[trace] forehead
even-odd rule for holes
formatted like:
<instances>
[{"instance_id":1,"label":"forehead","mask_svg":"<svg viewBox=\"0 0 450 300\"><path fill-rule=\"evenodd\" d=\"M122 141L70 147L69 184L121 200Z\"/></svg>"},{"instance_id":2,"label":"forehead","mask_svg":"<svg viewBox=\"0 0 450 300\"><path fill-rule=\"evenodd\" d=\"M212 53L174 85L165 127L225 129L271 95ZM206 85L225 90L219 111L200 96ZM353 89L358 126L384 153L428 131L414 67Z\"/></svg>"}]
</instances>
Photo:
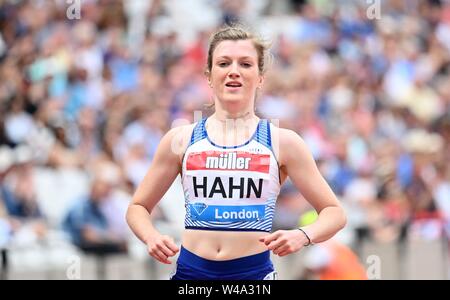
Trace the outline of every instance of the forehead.
<instances>
[{"instance_id":1,"label":"forehead","mask_svg":"<svg viewBox=\"0 0 450 300\"><path fill-rule=\"evenodd\" d=\"M226 40L219 43L216 47L213 54L213 58L219 58L225 56L232 58L248 57L256 59L258 58L258 54L256 48L251 40Z\"/></svg>"}]
</instances>

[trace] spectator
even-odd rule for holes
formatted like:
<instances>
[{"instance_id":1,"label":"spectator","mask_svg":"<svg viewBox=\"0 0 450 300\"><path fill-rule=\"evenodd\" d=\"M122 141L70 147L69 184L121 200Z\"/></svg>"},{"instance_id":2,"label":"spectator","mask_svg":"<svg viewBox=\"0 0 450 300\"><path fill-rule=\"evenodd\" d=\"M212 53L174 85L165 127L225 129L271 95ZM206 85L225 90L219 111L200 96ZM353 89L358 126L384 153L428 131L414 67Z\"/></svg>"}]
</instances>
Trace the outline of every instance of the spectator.
<instances>
[{"instance_id":1,"label":"spectator","mask_svg":"<svg viewBox=\"0 0 450 300\"><path fill-rule=\"evenodd\" d=\"M346 245L338 240L338 235L323 243L317 244L307 250L305 260L305 271L301 274L299 279L310 279L333 280L365 280L367 277L364 267L359 261L358 256ZM306 212L307 217L302 217L300 220L300 226L304 226L315 220L317 217L317 213L313 217L311 212Z\"/></svg>"},{"instance_id":2,"label":"spectator","mask_svg":"<svg viewBox=\"0 0 450 300\"><path fill-rule=\"evenodd\" d=\"M194 112L210 101L211 95L204 79L206 38L220 23L246 19L274 42L274 64L266 78L263 91L257 96L256 109L265 117L299 133L307 143L327 180L346 206L352 230L367 238L388 242L404 238L409 233L419 238L441 236L444 225L449 233L450 157L449 147L450 141L450 3L446 1L381 1L382 22L369 20L365 15L367 6L356 1L306 1L302 0L264 1L260 0L234 1L140 1L81 1L82 20L66 19L66 5L58 5L56 1L1 1L0 10L0 147L28 145L39 159L31 163L15 163L1 175L2 203L8 217L8 225L17 233L24 224L21 220L44 220L48 217L38 204L38 198L47 200L53 191L35 183L41 179L35 174L51 174L49 186L59 186L65 172L87 177L98 160L106 160L121 168L129 186L122 187L129 195L151 161L161 137L172 124L194 119ZM294 219L298 208L290 206L292 195L288 192L279 199L280 225ZM414 142L405 142L419 131L438 138L427 138ZM72 196L61 194L61 203ZM195 12L200 17L194 18L185 11Z\"/></svg>"},{"instance_id":3,"label":"spectator","mask_svg":"<svg viewBox=\"0 0 450 300\"><path fill-rule=\"evenodd\" d=\"M87 253L101 254L126 252L127 248L127 240L113 231L114 226L102 208L114 201L111 197L113 185L109 178L96 177L93 181L90 193L86 198L78 202L71 208L64 221L63 227L69 234L74 244Z\"/></svg>"},{"instance_id":4,"label":"spectator","mask_svg":"<svg viewBox=\"0 0 450 300\"><path fill-rule=\"evenodd\" d=\"M15 239L18 244L27 243L31 241L43 239L46 237L48 228L44 217L37 201L34 178L34 170L31 149L23 145L18 147L14 150L13 157L14 168L2 179L1 196L14 233L15 233Z\"/></svg>"}]
</instances>

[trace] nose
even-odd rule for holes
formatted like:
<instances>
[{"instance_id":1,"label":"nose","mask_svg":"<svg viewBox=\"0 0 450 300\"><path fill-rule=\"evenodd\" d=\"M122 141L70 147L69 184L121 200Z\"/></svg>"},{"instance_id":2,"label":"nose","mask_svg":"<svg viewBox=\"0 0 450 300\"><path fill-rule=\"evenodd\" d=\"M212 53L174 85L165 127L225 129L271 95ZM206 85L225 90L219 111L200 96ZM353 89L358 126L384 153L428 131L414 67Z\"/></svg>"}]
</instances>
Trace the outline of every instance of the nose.
<instances>
[{"instance_id":1,"label":"nose","mask_svg":"<svg viewBox=\"0 0 450 300\"><path fill-rule=\"evenodd\" d=\"M228 74L229 77L233 79L241 77L240 76L240 75L238 63L235 62L231 64L231 68Z\"/></svg>"}]
</instances>

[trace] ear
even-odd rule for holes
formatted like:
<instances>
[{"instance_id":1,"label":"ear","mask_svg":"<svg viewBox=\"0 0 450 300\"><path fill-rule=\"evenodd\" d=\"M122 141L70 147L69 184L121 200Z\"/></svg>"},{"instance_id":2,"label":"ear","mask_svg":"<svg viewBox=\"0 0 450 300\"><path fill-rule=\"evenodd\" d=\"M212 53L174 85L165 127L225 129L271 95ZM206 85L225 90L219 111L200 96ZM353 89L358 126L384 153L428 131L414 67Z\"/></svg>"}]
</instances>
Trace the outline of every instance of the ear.
<instances>
[{"instance_id":1,"label":"ear","mask_svg":"<svg viewBox=\"0 0 450 300\"><path fill-rule=\"evenodd\" d=\"M211 80L210 73L209 71L205 71L205 73L204 73L207 79L208 84L212 89L212 84Z\"/></svg>"},{"instance_id":2,"label":"ear","mask_svg":"<svg viewBox=\"0 0 450 300\"><path fill-rule=\"evenodd\" d=\"M258 87L259 89L262 88L265 78L265 76L263 75L259 75L259 80Z\"/></svg>"}]
</instances>

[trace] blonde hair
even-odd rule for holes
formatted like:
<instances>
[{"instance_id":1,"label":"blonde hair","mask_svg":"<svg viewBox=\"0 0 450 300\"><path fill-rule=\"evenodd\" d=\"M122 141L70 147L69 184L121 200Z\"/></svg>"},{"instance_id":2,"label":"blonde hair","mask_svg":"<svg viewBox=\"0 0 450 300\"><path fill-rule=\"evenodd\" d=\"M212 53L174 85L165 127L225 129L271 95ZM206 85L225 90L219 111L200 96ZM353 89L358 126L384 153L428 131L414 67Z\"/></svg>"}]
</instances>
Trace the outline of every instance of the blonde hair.
<instances>
[{"instance_id":1,"label":"blonde hair","mask_svg":"<svg viewBox=\"0 0 450 300\"><path fill-rule=\"evenodd\" d=\"M255 34L245 26L241 24L231 24L221 28L213 34L210 40L208 49L207 66L205 73L210 74L212 67L212 60L214 51L218 44L223 41L230 40L236 41L239 40L251 40L257 52L258 56L258 68L261 75L266 71L266 67L269 62L270 56L269 51L270 43L266 41L259 36Z\"/></svg>"}]
</instances>

